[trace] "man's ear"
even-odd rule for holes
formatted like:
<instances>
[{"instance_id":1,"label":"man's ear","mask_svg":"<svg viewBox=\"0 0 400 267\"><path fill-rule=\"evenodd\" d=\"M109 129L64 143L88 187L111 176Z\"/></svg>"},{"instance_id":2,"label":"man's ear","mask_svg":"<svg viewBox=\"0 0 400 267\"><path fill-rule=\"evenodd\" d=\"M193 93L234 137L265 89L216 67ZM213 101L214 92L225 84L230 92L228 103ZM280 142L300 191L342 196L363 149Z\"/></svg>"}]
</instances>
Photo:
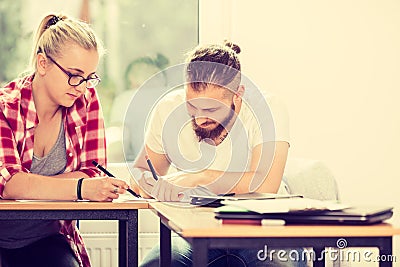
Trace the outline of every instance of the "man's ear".
<instances>
[{"instance_id":1,"label":"man's ear","mask_svg":"<svg viewBox=\"0 0 400 267\"><path fill-rule=\"evenodd\" d=\"M240 97L243 97L245 90L245 89L244 85L240 85L237 91L237 95L238 93Z\"/></svg>"},{"instance_id":2,"label":"man's ear","mask_svg":"<svg viewBox=\"0 0 400 267\"><path fill-rule=\"evenodd\" d=\"M48 66L48 62L47 58L44 53L38 53L36 56L37 71L40 75L44 75L46 72Z\"/></svg>"},{"instance_id":3,"label":"man's ear","mask_svg":"<svg viewBox=\"0 0 400 267\"><path fill-rule=\"evenodd\" d=\"M240 85L238 88L238 89L235 93L233 97L234 104L236 105L237 101L241 101L242 96L243 97L245 90L245 89L244 85Z\"/></svg>"}]
</instances>

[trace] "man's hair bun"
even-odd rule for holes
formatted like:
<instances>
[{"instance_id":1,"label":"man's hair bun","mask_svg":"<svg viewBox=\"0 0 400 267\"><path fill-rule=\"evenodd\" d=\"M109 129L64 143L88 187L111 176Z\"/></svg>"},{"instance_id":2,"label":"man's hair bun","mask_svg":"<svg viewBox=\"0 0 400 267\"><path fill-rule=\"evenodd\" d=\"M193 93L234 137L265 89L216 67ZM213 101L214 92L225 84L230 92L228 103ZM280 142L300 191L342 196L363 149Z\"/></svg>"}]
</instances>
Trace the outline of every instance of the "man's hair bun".
<instances>
[{"instance_id":1,"label":"man's hair bun","mask_svg":"<svg viewBox=\"0 0 400 267\"><path fill-rule=\"evenodd\" d=\"M239 46L227 40L224 40L224 45L230 48L238 54L242 51L241 50Z\"/></svg>"}]
</instances>

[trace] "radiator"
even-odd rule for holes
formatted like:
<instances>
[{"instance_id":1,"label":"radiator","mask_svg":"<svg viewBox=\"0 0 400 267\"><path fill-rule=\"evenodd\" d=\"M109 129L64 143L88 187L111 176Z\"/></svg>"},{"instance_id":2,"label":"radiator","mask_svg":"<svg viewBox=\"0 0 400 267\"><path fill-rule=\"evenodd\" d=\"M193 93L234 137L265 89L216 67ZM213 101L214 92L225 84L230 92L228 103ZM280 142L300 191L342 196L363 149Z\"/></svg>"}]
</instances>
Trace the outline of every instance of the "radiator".
<instances>
[{"instance_id":1,"label":"radiator","mask_svg":"<svg viewBox=\"0 0 400 267\"><path fill-rule=\"evenodd\" d=\"M93 267L113 267L118 266L118 233L83 233L82 235L89 254L90 259ZM159 237L158 233L139 233L138 247L139 247L138 254L138 258L139 264L143 258L150 250L153 246L159 242Z\"/></svg>"},{"instance_id":2,"label":"radiator","mask_svg":"<svg viewBox=\"0 0 400 267\"><path fill-rule=\"evenodd\" d=\"M93 267L111 267L118 266L118 237L117 233L95 233L91 234L82 234L86 247L88 251L91 262Z\"/></svg>"},{"instance_id":3,"label":"radiator","mask_svg":"<svg viewBox=\"0 0 400 267\"><path fill-rule=\"evenodd\" d=\"M85 243L93 267L113 267L118 266L118 221L86 220L80 220L79 224L80 224L79 228ZM139 210L138 237L138 262L140 263L143 258L155 244L159 243L159 218L149 210Z\"/></svg>"}]
</instances>

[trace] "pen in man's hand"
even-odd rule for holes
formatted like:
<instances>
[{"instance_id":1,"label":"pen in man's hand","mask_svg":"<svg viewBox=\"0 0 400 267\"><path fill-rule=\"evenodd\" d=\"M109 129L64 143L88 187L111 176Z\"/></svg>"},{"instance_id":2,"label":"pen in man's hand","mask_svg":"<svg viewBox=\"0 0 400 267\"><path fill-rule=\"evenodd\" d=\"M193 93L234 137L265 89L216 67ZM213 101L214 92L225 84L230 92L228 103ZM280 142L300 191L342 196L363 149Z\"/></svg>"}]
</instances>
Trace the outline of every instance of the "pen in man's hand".
<instances>
[{"instance_id":1,"label":"pen in man's hand","mask_svg":"<svg viewBox=\"0 0 400 267\"><path fill-rule=\"evenodd\" d=\"M147 154L145 157L148 165L152 174L154 179L157 181L158 179L157 175L151 162L149 157L148 156Z\"/></svg>"},{"instance_id":2,"label":"pen in man's hand","mask_svg":"<svg viewBox=\"0 0 400 267\"><path fill-rule=\"evenodd\" d=\"M116 177L112 174L97 162L94 160L93 159L92 164L103 172L108 176L111 177ZM141 196L133 191L132 189L128 188L129 189L125 189L134 196L138 198L141 198Z\"/></svg>"}]
</instances>

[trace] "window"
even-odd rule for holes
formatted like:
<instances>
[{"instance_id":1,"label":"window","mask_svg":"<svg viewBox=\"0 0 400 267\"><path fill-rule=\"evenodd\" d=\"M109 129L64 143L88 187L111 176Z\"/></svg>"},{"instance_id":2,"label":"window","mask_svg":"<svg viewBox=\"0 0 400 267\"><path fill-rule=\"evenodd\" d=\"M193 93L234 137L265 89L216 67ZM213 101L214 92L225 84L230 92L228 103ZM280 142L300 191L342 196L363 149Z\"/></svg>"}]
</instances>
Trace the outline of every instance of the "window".
<instances>
[{"instance_id":1,"label":"window","mask_svg":"<svg viewBox=\"0 0 400 267\"><path fill-rule=\"evenodd\" d=\"M101 77L102 81L97 87L105 118L108 144L109 162L124 161L121 142L122 136L122 126L125 110L135 90L149 77L165 68L183 62L185 53L198 44L198 0L176 0L172 1L158 0L82 0L60 1L38 0L25 1L21 0L1 1L0 6L0 64L0 85L16 77L25 70L28 63L32 44L32 36L42 17L49 12L62 12L80 18L87 18L104 43L107 53L100 63L98 72ZM138 130L138 134L142 134L142 130Z\"/></svg>"}]
</instances>

